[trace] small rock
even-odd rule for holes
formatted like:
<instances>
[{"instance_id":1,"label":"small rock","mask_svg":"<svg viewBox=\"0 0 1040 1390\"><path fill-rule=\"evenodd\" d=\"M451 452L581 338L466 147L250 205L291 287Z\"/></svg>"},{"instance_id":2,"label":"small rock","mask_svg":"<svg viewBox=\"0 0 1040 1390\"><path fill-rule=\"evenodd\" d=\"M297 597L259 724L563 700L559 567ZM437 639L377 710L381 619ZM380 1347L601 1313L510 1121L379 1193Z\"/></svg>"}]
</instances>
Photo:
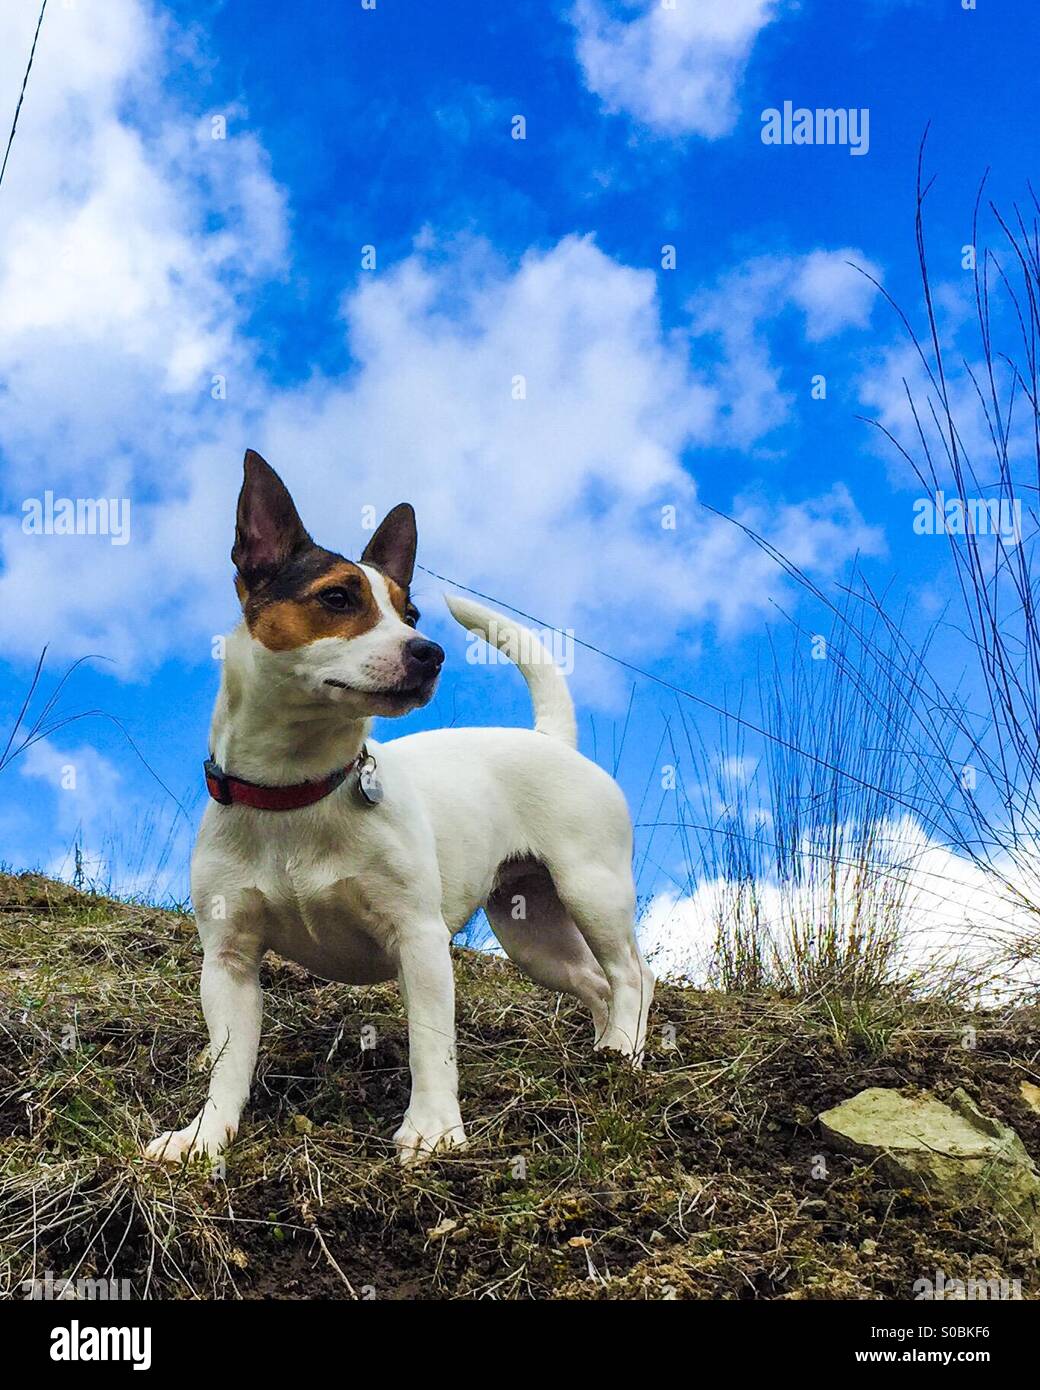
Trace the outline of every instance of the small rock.
<instances>
[{"instance_id":1,"label":"small rock","mask_svg":"<svg viewBox=\"0 0 1040 1390\"><path fill-rule=\"evenodd\" d=\"M1040 1113L1040 1087L1026 1081L1020 1082L1020 1092L1024 1101L1034 1110Z\"/></svg>"},{"instance_id":2,"label":"small rock","mask_svg":"<svg viewBox=\"0 0 1040 1390\"><path fill-rule=\"evenodd\" d=\"M430 1240L442 1239L455 1230L458 1226L458 1222L454 1219L450 1218L444 1218L440 1223L433 1227L428 1229L426 1234Z\"/></svg>"},{"instance_id":3,"label":"small rock","mask_svg":"<svg viewBox=\"0 0 1040 1390\"><path fill-rule=\"evenodd\" d=\"M872 1160L891 1180L923 1189L930 1197L955 1207L977 1202L990 1207L1000 1215L1016 1214L1040 1243L1040 1175L1015 1131L982 1113L963 1089L956 1089L948 1106L929 1094L912 1099L893 1089L872 1087L818 1116L822 1133L837 1149Z\"/></svg>"}]
</instances>

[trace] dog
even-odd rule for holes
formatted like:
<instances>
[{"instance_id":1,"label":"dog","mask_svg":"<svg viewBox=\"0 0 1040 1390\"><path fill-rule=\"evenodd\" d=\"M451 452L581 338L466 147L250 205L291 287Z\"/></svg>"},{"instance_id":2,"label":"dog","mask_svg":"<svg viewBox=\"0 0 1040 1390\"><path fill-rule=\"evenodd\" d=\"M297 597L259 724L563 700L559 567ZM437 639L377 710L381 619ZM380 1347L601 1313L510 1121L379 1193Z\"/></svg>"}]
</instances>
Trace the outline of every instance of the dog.
<instances>
[{"instance_id":1,"label":"dog","mask_svg":"<svg viewBox=\"0 0 1040 1390\"><path fill-rule=\"evenodd\" d=\"M527 681L534 708L534 728L441 728L378 744L368 736L372 717L400 717L430 702L445 652L417 631L419 616L410 596L417 542L414 509L400 503L381 521L356 564L312 541L282 480L259 454L246 452L232 557L243 620L228 638L205 773L210 796L191 860L192 899L204 955L200 987L212 1062L207 1101L195 1119L147 1144L147 1157L170 1162L216 1157L235 1138L250 1089L261 1032L260 962L269 949L323 978L358 985L398 979L407 1015L411 1091L407 1111L393 1141L403 1165L466 1143L458 1098L451 938L482 906L504 951L532 980L582 1000L592 1015L596 1046L641 1062L654 979L635 942L631 823L624 797L611 776L577 752L574 707L563 675L535 635L481 605L453 596L446 600L455 619L512 657Z\"/></svg>"}]
</instances>

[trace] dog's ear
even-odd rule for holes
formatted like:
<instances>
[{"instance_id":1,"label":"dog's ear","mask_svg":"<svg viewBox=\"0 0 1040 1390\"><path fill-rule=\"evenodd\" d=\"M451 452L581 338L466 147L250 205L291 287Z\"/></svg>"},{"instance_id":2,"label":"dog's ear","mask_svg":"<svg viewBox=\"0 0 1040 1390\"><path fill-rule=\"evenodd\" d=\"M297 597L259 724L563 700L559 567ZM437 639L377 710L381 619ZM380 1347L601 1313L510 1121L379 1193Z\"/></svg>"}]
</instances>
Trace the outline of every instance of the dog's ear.
<instances>
[{"instance_id":1,"label":"dog's ear","mask_svg":"<svg viewBox=\"0 0 1040 1390\"><path fill-rule=\"evenodd\" d=\"M300 518L289 492L277 474L259 454L250 449L245 452L243 482L238 501L235 539L231 557L246 587L250 588L269 579L299 550L313 543Z\"/></svg>"},{"instance_id":2,"label":"dog's ear","mask_svg":"<svg viewBox=\"0 0 1040 1390\"><path fill-rule=\"evenodd\" d=\"M409 503L401 503L394 507L380 524L365 548L360 560L379 569L403 589L407 590L413 577L417 543L417 532L414 511Z\"/></svg>"}]
</instances>

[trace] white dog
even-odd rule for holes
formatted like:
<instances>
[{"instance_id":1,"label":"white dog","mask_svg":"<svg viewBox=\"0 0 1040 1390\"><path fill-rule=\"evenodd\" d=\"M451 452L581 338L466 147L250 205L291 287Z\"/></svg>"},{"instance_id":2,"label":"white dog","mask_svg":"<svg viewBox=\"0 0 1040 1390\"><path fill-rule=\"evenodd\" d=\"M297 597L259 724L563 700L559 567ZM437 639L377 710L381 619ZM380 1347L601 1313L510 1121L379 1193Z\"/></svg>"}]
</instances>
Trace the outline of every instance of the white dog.
<instances>
[{"instance_id":1,"label":"white dog","mask_svg":"<svg viewBox=\"0 0 1040 1390\"><path fill-rule=\"evenodd\" d=\"M201 986L212 1068L207 1102L195 1120L147 1145L147 1156L170 1161L218 1154L234 1138L250 1088L261 1028L260 960L269 948L325 978L358 985L398 978L408 1016L411 1100L394 1140L402 1163L466 1142L458 1102L450 938L483 906L504 950L533 980L582 999L593 1015L597 1048L614 1048L640 1064L654 979L634 941L630 819L622 794L609 775L577 753L573 706L562 675L534 635L479 605L449 598L454 617L513 657L528 682L535 710L535 730L484 728L435 730L378 745L367 738L372 716L400 716L430 701L444 656L442 648L415 633L417 613L409 598L416 544L414 514L406 503L389 512L356 564L313 543L283 483L258 454L248 451L232 559L244 619L228 640L206 771L210 796L192 860L192 895L204 956Z\"/></svg>"}]
</instances>

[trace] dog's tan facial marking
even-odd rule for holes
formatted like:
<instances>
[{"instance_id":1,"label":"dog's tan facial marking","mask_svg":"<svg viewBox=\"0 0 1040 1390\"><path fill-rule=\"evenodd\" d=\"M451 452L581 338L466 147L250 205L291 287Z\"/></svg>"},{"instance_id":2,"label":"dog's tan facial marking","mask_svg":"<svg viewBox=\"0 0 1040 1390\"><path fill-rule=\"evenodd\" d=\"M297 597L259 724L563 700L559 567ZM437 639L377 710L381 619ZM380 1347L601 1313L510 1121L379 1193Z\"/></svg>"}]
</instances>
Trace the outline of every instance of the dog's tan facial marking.
<instances>
[{"instance_id":1,"label":"dog's tan facial marking","mask_svg":"<svg viewBox=\"0 0 1040 1390\"><path fill-rule=\"evenodd\" d=\"M271 651L282 651L301 647L318 640L331 637L345 639L356 637L373 628L381 616L374 602L358 613L347 614L328 612L317 606L289 600L276 603L264 608L251 628L253 636Z\"/></svg>"},{"instance_id":2,"label":"dog's tan facial marking","mask_svg":"<svg viewBox=\"0 0 1040 1390\"><path fill-rule=\"evenodd\" d=\"M390 603L401 619L410 625L415 626L420 615L411 600L408 591L391 578L384 574L383 576L386 586Z\"/></svg>"},{"instance_id":3,"label":"dog's tan facial marking","mask_svg":"<svg viewBox=\"0 0 1040 1390\"><path fill-rule=\"evenodd\" d=\"M301 647L324 638L350 639L368 631L378 623L382 615L367 576L360 567L328 552L320 552L279 575L272 584L246 597L245 612L247 625L253 637L271 651L285 651Z\"/></svg>"},{"instance_id":4,"label":"dog's tan facial marking","mask_svg":"<svg viewBox=\"0 0 1040 1390\"><path fill-rule=\"evenodd\" d=\"M303 596L307 598L318 597L325 591L340 587L350 591L361 590L374 601L369 580L360 566L345 560L333 564L316 579L309 583L303 591Z\"/></svg>"},{"instance_id":5,"label":"dog's tan facial marking","mask_svg":"<svg viewBox=\"0 0 1040 1390\"><path fill-rule=\"evenodd\" d=\"M389 599L396 612L403 618L405 614L405 606L407 602L407 593L392 579L384 575L384 577Z\"/></svg>"}]
</instances>

